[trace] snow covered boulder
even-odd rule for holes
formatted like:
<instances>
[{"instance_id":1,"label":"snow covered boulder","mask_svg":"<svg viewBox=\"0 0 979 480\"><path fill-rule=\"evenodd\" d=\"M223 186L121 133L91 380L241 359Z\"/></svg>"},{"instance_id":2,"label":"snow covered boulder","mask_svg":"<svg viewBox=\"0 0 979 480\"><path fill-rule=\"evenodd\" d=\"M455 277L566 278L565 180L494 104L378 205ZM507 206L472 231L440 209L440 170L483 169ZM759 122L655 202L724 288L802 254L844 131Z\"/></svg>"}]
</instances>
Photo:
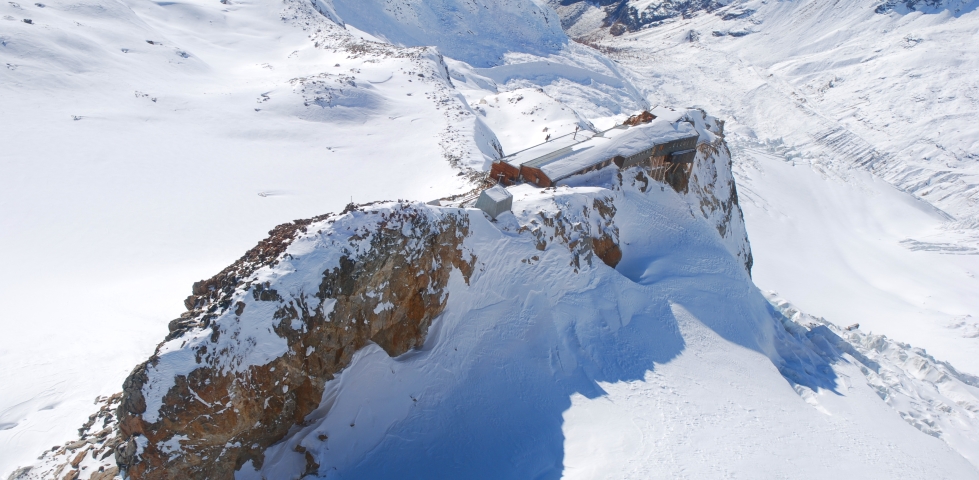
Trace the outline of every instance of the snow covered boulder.
<instances>
[{"instance_id":1,"label":"snow covered boulder","mask_svg":"<svg viewBox=\"0 0 979 480\"><path fill-rule=\"evenodd\" d=\"M326 383L350 364L355 353L370 343L395 357L421 345L433 319L441 315L449 298L446 289L451 281L467 283L477 260L462 244L469 235L470 213L459 210L429 208L420 203L388 202L352 207L337 215L326 215L281 225L237 262L210 279L196 283L185 314L170 324L171 333L148 361L136 367L124 384L119 409L115 460L131 479L159 480L182 478L231 479L244 463L262 466L265 450L282 439L321 404Z\"/></svg>"},{"instance_id":2,"label":"snow covered boulder","mask_svg":"<svg viewBox=\"0 0 979 480\"><path fill-rule=\"evenodd\" d=\"M504 212L510 211L512 207L513 196L508 190L499 184L482 192L476 202L475 206L487 214L495 220L497 216Z\"/></svg>"}]
</instances>

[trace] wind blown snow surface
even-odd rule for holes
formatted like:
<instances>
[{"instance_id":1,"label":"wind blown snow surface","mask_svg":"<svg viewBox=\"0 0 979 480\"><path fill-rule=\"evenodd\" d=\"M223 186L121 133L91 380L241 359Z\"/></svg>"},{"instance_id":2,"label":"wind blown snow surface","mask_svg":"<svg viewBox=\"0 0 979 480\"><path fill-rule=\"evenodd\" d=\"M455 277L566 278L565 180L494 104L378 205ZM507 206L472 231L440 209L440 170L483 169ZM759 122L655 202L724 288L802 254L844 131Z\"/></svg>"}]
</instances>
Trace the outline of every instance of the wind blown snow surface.
<instances>
[{"instance_id":1,"label":"wind blown snow surface","mask_svg":"<svg viewBox=\"0 0 979 480\"><path fill-rule=\"evenodd\" d=\"M230 263L278 222L340 210L349 202L402 198L423 201L467 191L492 160L576 127L598 131L649 105L697 105L726 118L756 246L757 282L838 324L860 321L975 374L975 257L941 253L968 253L975 151L961 125L974 121L974 77L957 74L973 64L975 12L966 8L925 14L896 7L876 16L816 13L810 2L771 4L766 22L707 15L617 40L615 59L566 39L554 14L533 0L406 2L340 0L181 2L57 0L0 4L0 141L0 224L3 265L0 325L0 475L33 461L38 453L70 437L91 412L91 398L116 393L127 372L150 354L193 283ZM766 298L750 283L733 251L687 199L667 189L611 191L605 176L583 187L518 191L513 214L495 223L470 210L475 232L468 245L486 258L471 290L457 288L423 348L394 359L371 345L330 385L320 410L265 457L268 478L289 478L304 466L294 447L309 444L330 477L374 478L414 471L428 475L604 478L697 477L725 475L815 477L854 472L866 477L976 478L976 380L912 347L800 314L779 297ZM515 230L610 195L617 202L624 258L615 271L598 262L575 274L565 253L540 252ZM818 210L781 202L794 186L821 200L836 188L856 193L831 206L850 223L840 228L830 212L818 232L799 230ZM857 160L896 184L927 198L962 220L948 228L946 218L840 166ZM784 18L808 18L813 43L770 58L761 30L773 23L771 39L799 27ZM864 206L903 223L871 226L845 271L835 267ZM877 267L898 259L922 274L900 285L866 281L867 277L894 279ZM823 28L819 15L853 25L840 48ZM840 248L817 248L801 263L796 244L813 246L822 234ZM877 69L901 86L866 91ZM842 272L855 279L844 291L825 288ZM907 309L920 303L926 322Z\"/></svg>"}]
</instances>

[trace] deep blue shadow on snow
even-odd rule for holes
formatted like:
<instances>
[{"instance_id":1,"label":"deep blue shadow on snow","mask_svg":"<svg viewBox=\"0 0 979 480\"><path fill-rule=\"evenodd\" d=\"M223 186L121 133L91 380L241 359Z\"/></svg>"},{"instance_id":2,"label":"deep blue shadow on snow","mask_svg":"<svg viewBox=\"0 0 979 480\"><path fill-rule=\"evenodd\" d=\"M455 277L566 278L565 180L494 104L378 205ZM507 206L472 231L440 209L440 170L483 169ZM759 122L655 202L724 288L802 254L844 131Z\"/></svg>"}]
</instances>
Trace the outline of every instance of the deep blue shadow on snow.
<instances>
[{"instance_id":1,"label":"deep blue shadow on snow","mask_svg":"<svg viewBox=\"0 0 979 480\"><path fill-rule=\"evenodd\" d=\"M396 434L390 435L359 464L337 478L507 478L556 479L562 476L564 454L563 413L571 407L571 396L578 392L592 399L605 394L597 382L640 380L658 363L668 362L683 350L683 341L672 323L664 320L673 317L667 308L655 315L644 313L632 318L629 324L598 342L587 339L580 344L572 338L576 325L554 328L561 322L551 318L520 318L525 309L507 322L518 323L527 328L520 331L499 331L481 341L472 354L484 359L446 392L439 392L443 400L395 426ZM526 306L544 307L544 295L539 295ZM565 312L544 310L544 317L562 316ZM566 348L550 349L543 346L563 344ZM478 316L467 321L481 322ZM508 350L498 350L504 344Z\"/></svg>"}]
</instances>

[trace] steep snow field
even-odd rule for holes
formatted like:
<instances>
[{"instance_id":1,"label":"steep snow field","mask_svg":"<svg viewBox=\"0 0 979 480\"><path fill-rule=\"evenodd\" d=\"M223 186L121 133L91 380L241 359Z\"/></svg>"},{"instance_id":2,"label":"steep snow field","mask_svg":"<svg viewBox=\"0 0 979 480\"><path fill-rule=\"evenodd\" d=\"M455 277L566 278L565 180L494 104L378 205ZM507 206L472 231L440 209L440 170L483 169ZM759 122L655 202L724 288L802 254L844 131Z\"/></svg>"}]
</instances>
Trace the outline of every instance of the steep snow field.
<instances>
[{"instance_id":1,"label":"steep snow field","mask_svg":"<svg viewBox=\"0 0 979 480\"><path fill-rule=\"evenodd\" d=\"M955 245L942 228L947 218L929 205L914 198L863 171L818 172L802 161L794 163L770 153L747 149L737 151L739 190L755 255L754 280L760 287L774 289L808 313L821 315L843 327L859 322L863 331L877 332L925 348L932 354L972 374L979 370L979 255L947 253Z\"/></svg>"},{"instance_id":2,"label":"steep snow field","mask_svg":"<svg viewBox=\"0 0 979 480\"><path fill-rule=\"evenodd\" d=\"M972 478L976 471L958 464L908 424L895 421L895 412L882 400L885 390L864 379L868 368L856 360L864 351L840 355L848 360L835 362L836 388L815 392L796 385L796 392L780 378L763 374L772 368L765 358L726 337L678 304L672 306L677 327L685 342L683 353L646 373L643 378L599 383L605 394L591 399L585 394L573 394L570 408L563 413L565 442L565 479L629 478L823 478L834 475L867 478ZM977 422L967 411L960 411L941 419L955 441L965 436L956 451L976 462ZM929 405L933 414L942 403L921 399L919 392L931 392L933 384L924 381L919 390L897 400ZM905 386L916 375L895 375ZM969 392L969 387L957 382L957 388ZM928 415L924 421L937 420L937 415ZM883 348L900 351L888 345Z\"/></svg>"}]
</instances>

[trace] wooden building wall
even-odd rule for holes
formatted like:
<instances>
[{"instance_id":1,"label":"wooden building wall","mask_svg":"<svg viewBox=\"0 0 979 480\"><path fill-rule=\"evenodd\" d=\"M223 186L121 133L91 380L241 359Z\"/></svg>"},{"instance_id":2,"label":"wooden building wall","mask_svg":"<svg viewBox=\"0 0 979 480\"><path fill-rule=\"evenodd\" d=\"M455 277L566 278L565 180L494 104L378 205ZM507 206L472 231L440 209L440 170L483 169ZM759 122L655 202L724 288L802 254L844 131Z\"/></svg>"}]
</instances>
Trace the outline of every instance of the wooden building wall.
<instances>
[{"instance_id":1,"label":"wooden building wall","mask_svg":"<svg viewBox=\"0 0 979 480\"><path fill-rule=\"evenodd\" d=\"M552 181L544 172L539 169L534 167L530 167L526 165L522 165L520 170L521 174L526 181L533 183L538 186L546 188L552 186Z\"/></svg>"},{"instance_id":2,"label":"wooden building wall","mask_svg":"<svg viewBox=\"0 0 979 480\"><path fill-rule=\"evenodd\" d=\"M520 169L504 161L497 161L492 164L489 178L505 185L511 185L517 182L520 175Z\"/></svg>"}]
</instances>

